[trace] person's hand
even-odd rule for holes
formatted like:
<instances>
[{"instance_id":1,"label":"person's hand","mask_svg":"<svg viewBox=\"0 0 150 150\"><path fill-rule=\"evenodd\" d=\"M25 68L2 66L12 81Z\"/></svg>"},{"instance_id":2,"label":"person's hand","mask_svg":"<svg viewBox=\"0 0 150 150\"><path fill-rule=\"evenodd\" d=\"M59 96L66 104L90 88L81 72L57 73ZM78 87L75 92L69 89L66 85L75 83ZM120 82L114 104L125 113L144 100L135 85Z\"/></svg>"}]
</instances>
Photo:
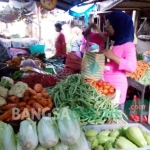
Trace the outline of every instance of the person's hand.
<instances>
[{"instance_id":1,"label":"person's hand","mask_svg":"<svg viewBox=\"0 0 150 150\"><path fill-rule=\"evenodd\" d=\"M113 59L115 56L114 52L112 50L108 49L106 50L103 51L103 52L105 56L109 59Z\"/></svg>"}]
</instances>

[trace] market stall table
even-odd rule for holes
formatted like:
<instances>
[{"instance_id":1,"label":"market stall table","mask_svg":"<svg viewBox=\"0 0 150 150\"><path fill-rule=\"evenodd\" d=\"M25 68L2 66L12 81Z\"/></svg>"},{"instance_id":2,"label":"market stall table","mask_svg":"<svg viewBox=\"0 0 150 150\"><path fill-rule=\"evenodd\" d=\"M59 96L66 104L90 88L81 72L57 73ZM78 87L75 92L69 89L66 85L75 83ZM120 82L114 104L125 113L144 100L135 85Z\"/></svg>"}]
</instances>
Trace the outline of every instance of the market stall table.
<instances>
[{"instance_id":1,"label":"market stall table","mask_svg":"<svg viewBox=\"0 0 150 150\"><path fill-rule=\"evenodd\" d=\"M146 89L150 88L149 86L147 86L143 85L136 81L128 77L128 85L133 87L141 92L141 97L139 103L139 105L142 105L144 101L144 97L145 95ZM139 110L140 118L140 123L142 123L142 109ZM150 101L150 97L149 95L149 99Z\"/></svg>"}]
</instances>

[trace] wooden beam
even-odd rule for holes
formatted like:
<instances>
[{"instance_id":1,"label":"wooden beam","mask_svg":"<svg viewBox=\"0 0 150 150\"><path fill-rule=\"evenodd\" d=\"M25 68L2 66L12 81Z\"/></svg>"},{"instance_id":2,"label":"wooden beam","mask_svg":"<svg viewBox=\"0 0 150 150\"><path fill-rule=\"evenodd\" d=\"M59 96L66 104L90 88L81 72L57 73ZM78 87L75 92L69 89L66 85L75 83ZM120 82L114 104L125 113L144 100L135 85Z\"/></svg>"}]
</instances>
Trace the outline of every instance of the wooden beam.
<instances>
[{"instance_id":1,"label":"wooden beam","mask_svg":"<svg viewBox=\"0 0 150 150\"><path fill-rule=\"evenodd\" d=\"M114 8L150 8L150 2L123 2L119 4Z\"/></svg>"}]
</instances>

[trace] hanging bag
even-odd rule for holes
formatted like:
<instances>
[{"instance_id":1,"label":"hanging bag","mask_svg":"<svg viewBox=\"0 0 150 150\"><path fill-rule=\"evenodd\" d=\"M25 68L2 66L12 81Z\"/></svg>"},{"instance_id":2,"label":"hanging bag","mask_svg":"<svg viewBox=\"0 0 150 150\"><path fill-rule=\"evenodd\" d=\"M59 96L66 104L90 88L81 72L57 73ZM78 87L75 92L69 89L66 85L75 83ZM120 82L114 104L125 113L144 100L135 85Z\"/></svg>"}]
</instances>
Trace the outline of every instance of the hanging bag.
<instances>
[{"instance_id":1,"label":"hanging bag","mask_svg":"<svg viewBox=\"0 0 150 150\"><path fill-rule=\"evenodd\" d=\"M99 53L95 52L97 53L89 52L88 49L89 41L90 37L88 35L87 39L86 48L82 61L81 68L81 74L85 77L83 78L88 78L96 80L99 80L103 78L103 75L105 63L105 57L103 53L97 52Z\"/></svg>"}]
</instances>

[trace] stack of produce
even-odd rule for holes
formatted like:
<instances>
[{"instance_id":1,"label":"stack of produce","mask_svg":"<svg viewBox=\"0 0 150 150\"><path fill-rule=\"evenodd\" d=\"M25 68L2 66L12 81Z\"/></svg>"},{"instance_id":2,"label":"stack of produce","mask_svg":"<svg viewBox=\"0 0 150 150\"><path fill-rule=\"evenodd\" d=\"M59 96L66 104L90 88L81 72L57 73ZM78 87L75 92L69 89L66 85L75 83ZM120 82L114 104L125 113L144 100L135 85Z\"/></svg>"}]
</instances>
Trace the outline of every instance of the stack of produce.
<instances>
[{"instance_id":1,"label":"stack of produce","mask_svg":"<svg viewBox=\"0 0 150 150\"><path fill-rule=\"evenodd\" d=\"M60 81L58 78L50 74L42 74L34 72L30 72L27 76L25 76L22 78L16 80L16 82L20 81L25 83L29 85L28 86L31 88L34 88L35 84L39 83L40 84L44 87L42 88L52 87L56 85L56 83ZM14 76L13 74L13 78L20 77L21 75L20 71L19 73L18 71Z\"/></svg>"},{"instance_id":2,"label":"stack of produce","mask_svg":"<svg viewBox=\"0 0 150 150\"><path fill-rule=\"evenodd\" d=\"M51 98L48 93L44 90L41 84L36 84L34 87L34 89L29 88L27 84L22 82L16 82L18 83L14 84L13 80L7 77L2 77L0 84L0 111L1 109L0 117L0 121L6 121L23 120L29 117L33 117L37 114L39 113L42 114L52 109L53 105ZM18 111L18 112L17 116L13 116L15 115L12 113L16 111Z\"/></svg>"},{"instance_id":3,"label":"stack of produce","mask_svg":"<svg viewBox=\"0 0 150 150\"><path fill-rule=\"evenodd\" d=\"M139 79L139 83L143 84L141 85L147 85L145 86L150 85L150 68L148 68L148 69L142 78Z\"/></svg>"},{"instance_id":4,"label":"stack of produce","mask_svg":"<svg viewBox=\"0 0 150 150\"><path fill-rule=\"evenodd\" d=\"M137 66L137 68L135 72L131 73L127 73L128 77L132 78L133 79L138 81L139 79L143 77L150 66L150 63L143 61L138 61Z\"/></svg>"},{"instance_id":5,"label":"stack of produce","mask_svg":"<svg viewBox=\"0 0 150 150\"><path fill-rule=\"evenodd\" d=\"M140 128L136 126L126 127L125 126L118 129L116 129L112 131L106 130L99 133L95 130L94 129L86 130L85 133L87 139L91 144L91 149L98 150L107 150L115 148L116 149L134 149L143 148L147 146L150 146L150 134L146 133L146 132L141 130Z\"/></svg>"},{"instance_id":6,"label":"stack of produce","mask_svg":"<svg viewBox=\"0 0 150 150\"><path fill-rule=\"evenodd\" d=\"M108 97L102 94L99 94L96 89L91 86L90 83L85 82L84 77L83 79L82 75L75 74L70 76L56 85L53 89L47 89L47 92L52 96L55 106L55 107L60 108L65 106L69 106L70 109L73 110L79 115L81 124L83 125L92 124L103 124L108 121L113 120L123 120L123 112L120 110L118 110L118 105L113 104Z\"/></svg>"},{"instance_id":7,"label":"stack of produce","mask_svg":"<svg viewBox=\"0 0 150 150\"><path fill-rule=\"evenodd\" d=\"M22 121L20 125L19 133L16 136L11 126L2 122L0 122L0 140L1 144L0 145L0 149L5 150L90 150L90 148L84 134L81 129L74 113L66 108L64 108L59 111L60 117L55 120L53 119L55 118L47 117L43 117L39 122L37 126L36 123L29 119ZM67 117L64 113L68 113Z\"/></svg>"},{"instance_id":8,"label":"stack of produce","mask_svg":"<svg viewBox=\"0 0 150 150\"><path fill-rule=\"evenodd\" d=\"M87 82L91 83L92 86L97 89L99 93L106 95L111 95L115 93L115 87L108 82L104 82L103 80L96 81L91 79L86 79Z\"/></svg>"}]
</instances>

